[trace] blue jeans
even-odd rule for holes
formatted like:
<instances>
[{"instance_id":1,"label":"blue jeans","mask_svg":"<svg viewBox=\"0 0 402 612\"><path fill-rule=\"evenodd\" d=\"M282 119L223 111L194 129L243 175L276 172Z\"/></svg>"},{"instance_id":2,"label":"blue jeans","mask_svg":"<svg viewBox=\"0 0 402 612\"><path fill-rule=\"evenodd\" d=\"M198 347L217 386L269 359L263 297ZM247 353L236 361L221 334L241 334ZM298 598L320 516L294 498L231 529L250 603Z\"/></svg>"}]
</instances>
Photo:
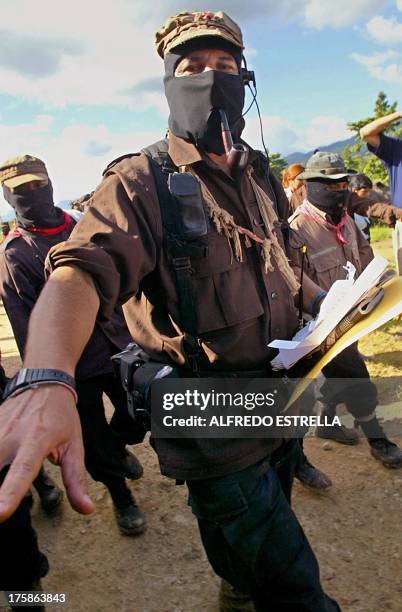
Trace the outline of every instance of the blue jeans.
<instances>
[{"instance_id":1,"label":"blue jeans","mask_svg":"<svg viewBox=\"0 0 402 612\"><path fill-rule=\"evenodd\" d=\"M290 507L290 494L294 471L300 456L300 445L295 439L287 443L286 453L273 466L266 460L239 472L218 478L187 482L189 493L189 503L198 521L201 537L209 560L216 573L242 592L249 593L258 612L333 612L341 610L336 602L325 594L320 583L318 563L306 537L296 517Z\"/></svg>"}]
</instances>

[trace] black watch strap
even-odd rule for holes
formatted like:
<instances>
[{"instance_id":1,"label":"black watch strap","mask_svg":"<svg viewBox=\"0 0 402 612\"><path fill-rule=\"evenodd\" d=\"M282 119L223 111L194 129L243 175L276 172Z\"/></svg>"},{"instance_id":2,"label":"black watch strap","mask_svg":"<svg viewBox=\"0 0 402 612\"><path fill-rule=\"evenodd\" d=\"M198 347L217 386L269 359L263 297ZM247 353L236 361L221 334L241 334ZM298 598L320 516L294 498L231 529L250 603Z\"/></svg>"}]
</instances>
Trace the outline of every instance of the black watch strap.
<instances>
[{"instance_id":1,"label":"black watch strap","mask_svg":"<svg viewBox=\"0 0 402 612\"><path fill-rule=\"evenodd\" d=\"M49 383L61 384L69 387L75 392L76 387L74 378L65 372L60 370L41 368L23 368L11 379L6 384L3 394L3 400L26 389Z\"/></svg>"}]
</instances>

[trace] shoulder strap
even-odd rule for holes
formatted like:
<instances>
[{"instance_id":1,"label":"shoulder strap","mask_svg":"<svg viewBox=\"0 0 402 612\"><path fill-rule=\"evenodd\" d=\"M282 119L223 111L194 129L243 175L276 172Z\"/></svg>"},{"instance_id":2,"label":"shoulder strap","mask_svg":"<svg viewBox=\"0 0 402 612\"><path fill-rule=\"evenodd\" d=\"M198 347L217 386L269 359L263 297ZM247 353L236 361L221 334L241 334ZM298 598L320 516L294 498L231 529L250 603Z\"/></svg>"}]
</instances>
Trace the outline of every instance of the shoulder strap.
<instances>
[{"instance_id":1,"label":"shoulder strap","mask_svg":"<svg viewBox=\"0 0 402 612\"><path fill-rule=\"evenodd\" d=\"M274 203L275 211L280 219L281 220L280 212L278 209L278 203L276 195L271 183L270 178L270 168L268 159L264 153L260 151L256 151L258 156L257 161L257 171L259 171L260 175L265 179L269 197L272 201Z\"/></svg>"},{"instance_id":2,"label":"shoulder strap","mask_svg":"<svg viewBox=\"0 0 402 612\"><path fill-rule=\"evenodd\" d=\"M167 140L162 140L140 151L148 157L155 181L160 208L161 212L162 224L169 235L174 235L175 225L174 213L176 209L173 199L168 187L168 176L177 170L168 153L168 147Z\"/></svg>"},{"instance_id":3,"label":"shoulder strap","mask_svg":"<svg viewBox=\"0 0 402 612\"><path fill-rule=\"evenodd\" d=\"M182 239L178 240L175 232L179 226L179 221L176 217L177 213L177 208L175 200L168 187L168 176L177 170L168 153L168 144L166 139L141 150L149 159L156 186L161 213L162 223L165 230L170 261L175 273L179 302L180 315L184 334L183 348L189 365L192 371L196 375L199 367L207 358L197 337L197 322L195 301L192 280L191 254L193 246Z\"/></svg>"}]
</instances>

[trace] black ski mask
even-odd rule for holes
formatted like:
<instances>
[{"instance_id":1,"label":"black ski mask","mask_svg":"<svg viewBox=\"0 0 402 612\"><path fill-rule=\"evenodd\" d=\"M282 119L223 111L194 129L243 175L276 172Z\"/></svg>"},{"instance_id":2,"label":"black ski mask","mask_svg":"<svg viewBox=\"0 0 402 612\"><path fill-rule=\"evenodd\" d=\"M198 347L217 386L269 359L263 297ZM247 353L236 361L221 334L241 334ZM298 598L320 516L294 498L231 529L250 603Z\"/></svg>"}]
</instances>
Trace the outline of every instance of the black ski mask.
<instances>
[{"instance_id":1,"label":"black ski mask","mask_svg":"<svg viewBox=\"0 0 402 612\"><path fill-rule=\"evenodd\" d=\"M344 208L348 191L347 189L343 189L334 191L330 191L325 187L329 182L319 179L306 180L306 186L307 198L309 202L330 216L335 223L339 223L344 212Z\"/></svg>"},{"instance_id":2,"label":"black ski mask","mask_svg":"<svg viewBox=\"0 0 402 612\"><path fill-rule=\"evenodd\" d=\"M54 228L64 223L64 212L59 208L54 206L53 197L53 189L50 179L47 184L32 191L21 192L19 193L11 191L6 185L3 185L3 192L5 200L15 209L18 228L28 229L32 227L39 228Z\"/></svg>"},{"instance_id":3,"label":"black ski mask","mask_svg":"<svg viewBox=\"0 0 402 612\"><path fill-rule=\"evenodd\" d=\"M201 149L210 152L222 155L225 151L221 134L221 126L219 113L216 109L223 109L226 113L234 143L238 142L245 124L242 114L245 97L244 83L240 74L236 75L214 70L209 70L195 75L176 77L174 73L178 62L185 53L176 51L167 54L165 58L165 75L164 80L165 92L170 109L169 124L170 131L177 136L191 142ZM237 62L240 67L241 54L239 51ZM186 53L190 52L187 47Z\"/></svg>"}]
</instances>

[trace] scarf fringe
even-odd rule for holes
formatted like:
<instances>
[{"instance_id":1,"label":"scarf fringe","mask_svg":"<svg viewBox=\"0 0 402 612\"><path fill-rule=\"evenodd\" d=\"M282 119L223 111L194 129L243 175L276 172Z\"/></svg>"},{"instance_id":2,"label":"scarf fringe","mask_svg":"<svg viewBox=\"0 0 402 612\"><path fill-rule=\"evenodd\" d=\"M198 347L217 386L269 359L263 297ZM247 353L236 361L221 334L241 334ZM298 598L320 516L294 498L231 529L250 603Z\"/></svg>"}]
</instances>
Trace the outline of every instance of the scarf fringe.
<instances>
[{"instance_id":1,"label":"scarf fringe","mask_svg":"<svg viewBox=\"0 0 402 612\"><path fill-rule=\"evenodd\" d=\"M226 235L231 253L231 262L234 258L240 262L244 261L242 246L240 235L244 236L245 245L250 247L253 241L261 245L261 256L264 263L265 273L274 271L273 259L279 271L293 296L298 292L300 285L295 276L284 251L279 242L273 228L278 219L273 207L273 204L267 195L258 185L249 171L249 176L264 224L267 236L263 239L244 227L237 225L232 215L219 206L207 187L201 183L201 187L209 216L218 233Z\"/></svg>"}]
</instances>

